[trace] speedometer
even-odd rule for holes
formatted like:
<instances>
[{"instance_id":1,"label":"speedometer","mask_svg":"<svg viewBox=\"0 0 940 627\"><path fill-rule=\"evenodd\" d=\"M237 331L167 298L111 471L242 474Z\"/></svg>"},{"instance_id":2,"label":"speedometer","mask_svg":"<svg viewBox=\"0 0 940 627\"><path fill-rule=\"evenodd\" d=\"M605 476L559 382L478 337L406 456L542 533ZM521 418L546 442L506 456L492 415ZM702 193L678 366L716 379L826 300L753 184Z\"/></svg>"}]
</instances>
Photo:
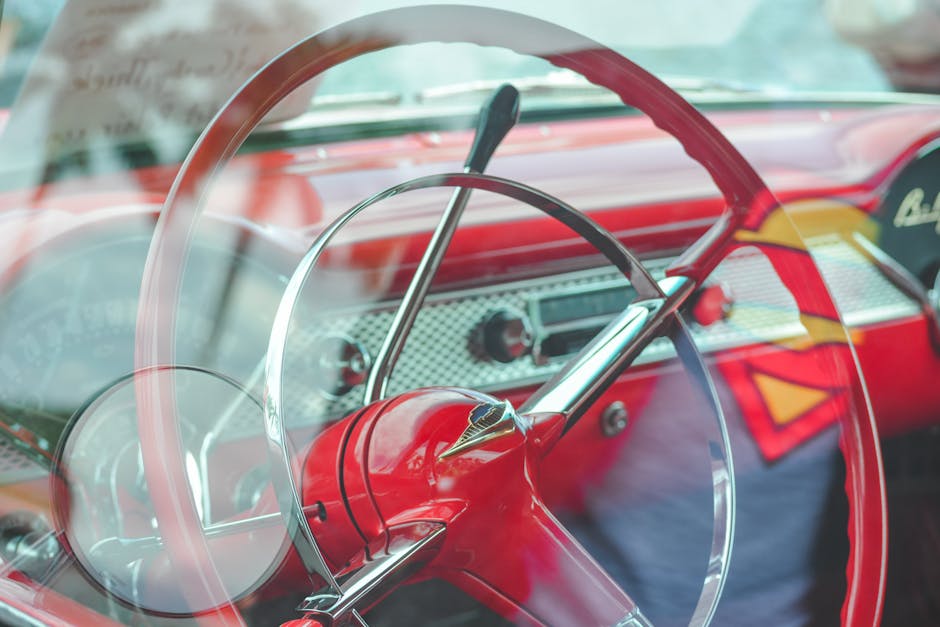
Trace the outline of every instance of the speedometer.
<instances>
[{"instance_id":1,"label":"speedometer","mask_svg":"<svg viewBox=\"0 0 940 627\"><path fill-rule=\"evenodd\" d=\"M70 416L93 396L133 370L135 328L141 279L154 221L150 214L133 219L122 219L63 236L28 259L0 299L0 420L14 443L41 461L48 461ZM177 363L206 368L232 378L260 397L263 361L272 319L284 283L271 245L238 228L214 223L212 236L200 237L187 258L175 332Z\"/></svg>"},{"instance_id":2,"label":"speedometer","mask_svg":"<svg viewBox=\"0 0 940 627\"><path fill-rule=\"evenodd\" d=\"M163 568L165 536L154 515L154 501L140 460L148 444L139 436L135 386L146 372L134 370L140 288L155 221L152 213L95 222L73 230L37 248L11 269L15 272L0 297L0 445L0 484L28 479L11 459L29 455L34 478L50 477L50 499L22 521L0 518L0 527L16 537L49 536L48 545L26 540L0 545L0 557L37 579L51 582L68 597L133 622L139 609L170 614L187 606L178 581ZM228 580L231 598L240 598L268 580L269 570L282 563L285 548L276 510L262 500L269 484L261 407L265 355L274 316L286 281L282 270L291 266L285 249L253 230L213 219L203 222L185 259L174 328L175 361L153 372L169 374L177 381L177 415L188 483L203 526L214 531L242 515L259 519L260 528L252 532L255 569L238 568ZM149 567L140 566L140 545L148 545ZM49 548L40 558L33 559L34 547ZM62 570L64 553L75 558ZM310 387L292 386L301 397ZM310 412L306 422L323 418ZM299 366L292 376L305 376ZM129 542L134 551L121 550Z\"/></svg>"}]
</instances>

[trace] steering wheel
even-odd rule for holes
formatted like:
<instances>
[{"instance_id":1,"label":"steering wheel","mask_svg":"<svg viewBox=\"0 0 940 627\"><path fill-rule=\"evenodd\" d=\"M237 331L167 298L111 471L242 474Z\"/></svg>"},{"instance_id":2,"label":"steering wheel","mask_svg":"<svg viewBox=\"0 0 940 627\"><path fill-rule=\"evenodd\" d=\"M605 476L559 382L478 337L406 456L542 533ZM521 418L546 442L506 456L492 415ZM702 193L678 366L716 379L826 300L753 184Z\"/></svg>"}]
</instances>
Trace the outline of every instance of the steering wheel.
<instances>
[{"instance_id":1,"label":"steering wheel","mask_svg":"<svg viewBox=\"0 0 940 627\"><path fill-rule=\"evenodd\" d=\"M315 448L336 439L367 446L372 433L408 415L440 464L452 458L447 454L466 434L469 419L472 441L504 461L485 470L528 477L535 461L565 433L582 410L652 338L664 333L668 322L725 255L772 221L791 245L785 256L767 254L777 274L793 295L800 313L839 323L838 314L794 226L750 164L712 124L666 85L616 52L560 26L502 10L457 6L401 8L359 18L312 36L281 54L250 79L208 125L185 161L166 200L147 259L137 329L136 368L173 364L174 305L182 275L182 263L209 184L268 112L296 87L330 68L356 56L394 46L430 42L460 42L505 48L544 59L615 92L624 103L643 112L660 128L671 134L710 174L728 206L716 223L667 270L667 282L649 285L656 292L650 300L631 306L611 333L619 339L620 355L607 354L604 368L587 367L578 359L563 370L568 386L553 380L517 412L478 393L456 390L418 391L371 405L313 444ZM476 518L450 510L423 487L413 488L408 516L378 516L378 551L388 559L368 561L364 574L340 585L315 541L308 521L296 517L301 502L290 479L277 490L300 556L310 573L327 585L324 593L310 596L304 608L318 621L358 620L357 608L374 593L377 584L452 560L466 547L459 538L485 532ZM832 359L827 368L851 390L851 409L842 416L842 447L846 462L850 553L842 624L876 624L881 614L886 556L884 485L877 438L857 365ZM173 387L151 385L138 387L144 471L168 552L199 608L213 607L218 618L239 620L216 574L186 480L173 413ZM549 604L520 609L529 620L565 620L567 603L589 612L589 623L646 624L632 602L586 554L539 503L529 479L514 482L506 498L529 513L511 533L533 543L526 556L547 558L533 570L551 571L552 576L514 583L489 570L497 586L471 576L464 585L490 604L508 610L517 595L558 578L569 584L581 577L606 601L598 612L576 601L580 589L551 586ZM270 354L265 419L274 461L284 465L285 448L278 404L269 399L279 376ZM440 184L521 194L525 186L467 173L411 186ZM644 273L628 262L632 281L643 283ZM537 206L555 200L535 192ZM601 242L616 241L596 226Z\"/></svg>"}]
</instances>

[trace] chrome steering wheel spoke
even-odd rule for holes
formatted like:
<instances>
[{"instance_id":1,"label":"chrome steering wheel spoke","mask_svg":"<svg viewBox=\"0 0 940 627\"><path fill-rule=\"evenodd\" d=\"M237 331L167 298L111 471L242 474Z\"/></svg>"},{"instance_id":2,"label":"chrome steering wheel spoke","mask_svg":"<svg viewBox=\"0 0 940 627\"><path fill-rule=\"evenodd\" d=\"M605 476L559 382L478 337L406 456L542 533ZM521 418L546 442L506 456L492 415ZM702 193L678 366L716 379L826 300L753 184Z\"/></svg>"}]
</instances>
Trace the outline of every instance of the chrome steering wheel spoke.
<instances>
[{"instance_id":1,"label":"chrome steering wheel spoke","mask_svg":"<svg viewBox=\"0 0 940 627\"><path fill-rule=\"evenodd\" d=\"M402 583L411 575L434 558L444 542L446 531L445 524L419 522L401 525L390 530L390 539L386 550L368 560L360 569L344 580L339 593L328 590L308 596L298 608L309 618L316 620L325 626L353 624L366 624L358 611L368 608L383 596L389 590Z\"/></svg>"},{"instance_id":2,"label":"chrome steering wheel spoke","mask_svg":"<svg viewBox=\"0 0 940 627\"><path fill-rule=\"evenodd\" d=\"M566 415L565 433L571 429L585 412L596 400L654 339L663 335L667 325L673 322L674 315L694 291L696 285L687 277L668 277L657 284L664 296L636 301L602 330L557 373L528 398L519 409L519 413L530 414L557 412Z\"/></svg>"}]
</instances>

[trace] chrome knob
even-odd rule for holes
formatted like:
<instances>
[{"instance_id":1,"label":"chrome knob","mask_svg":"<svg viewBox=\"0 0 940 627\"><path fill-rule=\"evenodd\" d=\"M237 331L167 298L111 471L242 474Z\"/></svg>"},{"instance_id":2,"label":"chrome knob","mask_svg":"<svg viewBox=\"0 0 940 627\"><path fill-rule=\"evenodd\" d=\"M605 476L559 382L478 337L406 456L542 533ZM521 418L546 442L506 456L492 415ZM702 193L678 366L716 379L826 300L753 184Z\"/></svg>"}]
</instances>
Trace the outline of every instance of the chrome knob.
<instances>
[{"instance_id":1,"label":"chrome knob","mask_svg":"<svg viewBox=\"0 0 940 627\"><path fill-rule=\"evenodd\" d=\"M529 318L521 311L507 308L494 311L487 314L480 325L480 333L478 341L483 353L492 360L504 363L509 363L530 353L534 343L534 336Z\"/></svg>"},{"instance_id":2,"label":"chrome knob","mask_svg":"<svg viewBox=\"0 0 940 627\"><path fill-rule=\"evenodd\" d=\"M328 397L338 398L348 393L351 389L365 381L372 363L370 354L364 345L354 339L342 334L334 334L319 339L313 347L311 352L314 381L322 393Z\"/></svg>"}]
</instances>

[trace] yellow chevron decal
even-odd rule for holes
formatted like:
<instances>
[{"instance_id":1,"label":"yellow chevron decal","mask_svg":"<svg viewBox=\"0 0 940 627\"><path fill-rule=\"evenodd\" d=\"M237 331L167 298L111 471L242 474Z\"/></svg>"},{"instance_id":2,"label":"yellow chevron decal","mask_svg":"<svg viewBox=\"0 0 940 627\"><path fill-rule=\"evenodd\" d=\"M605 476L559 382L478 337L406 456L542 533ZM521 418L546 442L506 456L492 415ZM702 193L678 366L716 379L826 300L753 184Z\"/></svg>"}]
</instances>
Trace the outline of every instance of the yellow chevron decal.
<instances>
[{"instance_id":1,"label":"yellow chevron decal","mask_svg":"<svg viewBox=\"0 0 940 627\"><path fill-rule=\"evenodd\" d=\"M786 425L801 416L828 398L829 394L825 391L800 385L761 373L754 373L753 378L754 382L762 396L774 422L779 425Z\"/></svg>"},{"instance_id":2,"label":"yellow chevron decal","mask_svg":"<svg viewBox=\"0 0 940 627\"><path fill-rule=\"evenodd\" d=\"M756 231L741 229L735 233L735 240L744 243L769 244L778 245L797 250L806 250L805 244L785 211L782 207L778 207L761 223L760 228Z\"/></svg>"},{"instance_id":3,"label":"yellow chevron decal","mask_svg":"<svg viewBox=\"0 0 940 627\"><path fill-rule=\"evenodd\" d=\"M808 314L800 314L800 321L806 331L805 335L785 339L775 343L794 350L801 351L806 350L818 345L839 343L847 345L850 335L852 343L857 345L863 341L864 333L861 329L848 329L843 327L840 321Z\"/></svg>"}]
</instances>

